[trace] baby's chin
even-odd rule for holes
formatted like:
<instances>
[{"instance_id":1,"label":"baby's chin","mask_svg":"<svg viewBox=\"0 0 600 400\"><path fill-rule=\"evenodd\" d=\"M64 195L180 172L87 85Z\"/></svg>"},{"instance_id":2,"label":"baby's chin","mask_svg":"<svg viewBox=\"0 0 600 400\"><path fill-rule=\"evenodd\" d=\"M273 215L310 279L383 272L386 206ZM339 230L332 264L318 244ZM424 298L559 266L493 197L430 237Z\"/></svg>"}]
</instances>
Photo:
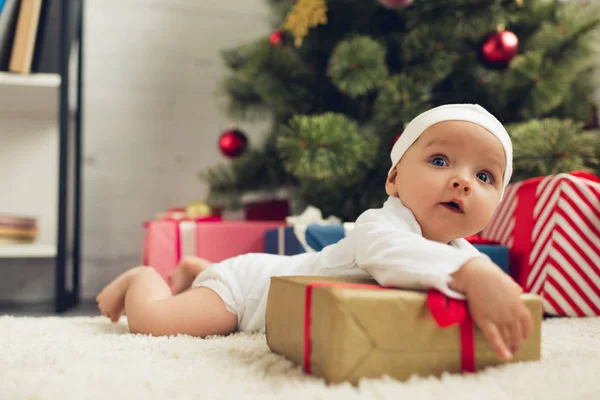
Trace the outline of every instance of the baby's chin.
<instances>
[{"instance_id":1,"label":"baby's chin","mask_svg":"<svg viewBox=\"0 0 600 400\"><path fill-rule=\"evenodd\" d=\"M432 231L432 232L423 231L423 235L426 239L441 243L448 244L454 240L460 239L474 235L480 231L474 231L474 233L469 233L472 231L466 232L448 232L440 231L436 232Z\"/></svg>"}]
</instances>

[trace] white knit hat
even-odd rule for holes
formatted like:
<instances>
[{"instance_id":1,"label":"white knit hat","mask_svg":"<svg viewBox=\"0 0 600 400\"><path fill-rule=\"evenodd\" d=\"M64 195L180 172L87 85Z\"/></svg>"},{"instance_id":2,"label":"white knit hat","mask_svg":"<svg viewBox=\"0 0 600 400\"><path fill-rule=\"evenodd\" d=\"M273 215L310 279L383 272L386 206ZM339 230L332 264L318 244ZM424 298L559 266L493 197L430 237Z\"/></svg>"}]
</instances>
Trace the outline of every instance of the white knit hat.
<instances>
[{"instance_id":1,"label":"white knit hat","mask_svg":"<svg viewBox=\"0 0 600 400\"><path fill-rule=\"evenodd\" d=\"M436 107L417 116L408 124L403 132L392 148L390 156L392 164L388 174L389 175L407 150L420 136L428 127L443 121L468 121L483 127L495 136L503 146L506 158L506 167L503 178L504 190L509 183L512 173L512 161L513 155L511 139L502 124L490 113L481 106L474 104L451 104Z\"/></svg>"}]
</instances>

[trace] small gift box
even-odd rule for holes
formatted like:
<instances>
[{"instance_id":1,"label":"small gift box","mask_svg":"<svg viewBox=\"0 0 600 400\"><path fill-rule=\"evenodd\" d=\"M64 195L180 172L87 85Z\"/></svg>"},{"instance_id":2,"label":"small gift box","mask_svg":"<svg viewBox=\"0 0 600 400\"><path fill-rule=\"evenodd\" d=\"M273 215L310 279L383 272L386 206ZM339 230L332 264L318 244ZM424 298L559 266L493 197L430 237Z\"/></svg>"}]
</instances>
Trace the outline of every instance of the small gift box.
<instances>
[{"instance_id":1,"label":"small gift box","mask_svg":"<svg viewBox=\"0 0 600 400\"><path fill-rule=\"evenodd\" d=\"M250 192L242 195L241 200L244 210L244 215L246 220L257 221L284 221L290 214L290 202L291 190L284 188L278 190L267 192Z\"/></svg>"},{"instance_id":2,"label":"small gift box","mask_svg":"<svg viewBox=\"0 0 600 400\"><path fill-rule=\"evenodd\" d=\"M264 236L266 231L281 226L284 222L266 221L223 221L216 217L153 220L145 223L145 236L143 256L143 263L156 269L165 280L168 275L178 264L182 257L189 255L195 255L213 262L219 262L229 258L243 254L264 252Z\"/></svg>"},{"instance_id":3,"label":"small gift box","mask_svg":"<svg viewBox=\"0 0 600 400\"><path fill-rule=\"evenodd\" d=\"M296 216L286 217L286 223L290 226L282 226L276 229L270 230L265 233L265 252L272 254L289 255L294 255L306 252L316 252L321 250L326 246L336 243L344 237L348 230L352 229L354 225L351 223L342 224L339 218L333 216L323 219L321 211L313 206L309 206L302 214Z\"/></svg>"},{"instance_id":4,"label":"small gift box","mask_svg":"<svg viewBox=\"0 0 600 400\"><path fill-rule=\"evenodd\" d=\"M472 372L505 363L488 344L480 330L474 326L464 301L449 299L437 291L423 292L380 287L375 281L345 278L296 276L271 278L266 314L266 340L271 350L302 366L307 373L323 377L328 383L350 382L355 384L362 378L388 376L404 381L414 374L439 376L445 372ZM542 311L541 298L531 294L523 294L522 298L533 316L533 331L510 362L539 360L541 355L541 329Z\"/></svg>"},{"instance_id":5,"label":"small gift box","mask_svg":"<svg viewBox=\"0 0 600 400\"><path fill-rule=\"evenodd\" d=\"M485 239L493 240L510 247L511 275L528 292L538 294L543 298L545 312L552 315L571 316L587 316L600 315L600 208L600 184L597 176L584 172L573 173L533 178L512 184L507 187L504 199L481 236Z\"/></svg>"},{"instance_id":6,"label":"small gift box","mask_svg":"<svg viewBox=\"0 0 600 400\"><path fill-rule=\"evenodd\" d=\"M336 243L346 235L346 231L351 228L351 224L338 224L328 225L310 224L298 234L303 235L304 246L299 240L297 231L294 227L288 226L281 227L265 232L265 252L270 254L291 255L306 253L308 248L310 252L321 250L328 245Z\"/></svg>"}]
</instances>

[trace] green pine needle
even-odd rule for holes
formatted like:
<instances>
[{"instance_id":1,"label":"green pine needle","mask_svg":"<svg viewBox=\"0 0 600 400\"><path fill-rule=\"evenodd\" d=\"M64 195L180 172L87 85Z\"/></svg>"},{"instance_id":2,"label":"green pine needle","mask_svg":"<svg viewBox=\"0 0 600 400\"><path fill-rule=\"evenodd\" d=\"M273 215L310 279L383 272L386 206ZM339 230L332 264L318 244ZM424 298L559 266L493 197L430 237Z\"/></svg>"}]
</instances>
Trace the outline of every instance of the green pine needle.
<instances>
[{"instance_id":1,"label":"green pine needle","mask_svg":"<svg viewBox=\"0 0 600 400\"><path fill-rule=\"evenodd\" d=\"M427 90L428 86L414 81L404 74L399 74L389 79L382 85L374 104L374 120L378 127L401 130L408 122L422 112L431 107L431 95Z\"/></svg>"},{"instance_id":2,"label":"green pine needle","mask_svg":"<svg viewBox=\"0 0 600 400\"><path fill-rule=\"evenodd\" d=\"M363 95L376 88L384 81L388 74L388 71L385 63L386 51L382 45L373 39L365 36L357 36L350 39L342 41L336 46L330 59L327 71L328 75L342 92L352 97Z\"/></svg>"},{"instance_id":3,"label":"green pine needle","mask_svg":"<svg viewBox=\"0 0 600 400\"><path fill-rule=\"evenodd\" d=\"M289 125L282 126L281 134L278 138L277 145L287 171L300 179L329 179L343 177L349 177L372 165L374 160L378 144L377 138L359 129L358 124L341 114L326 113L321 115L309 116L297 115L290 120Z\"/></svg>"},{"instance_id":4,"label":"green pine needle","mask_svg":"<svg viewBox=\"0 0 600 400\"><path fill-rule=\"evenodd\" d=\"M596 131L582 131L583 124L574 122L568 119L564 120L552 118L538 120L534 119L524 123L508 125L507 128L513 140L514 152L514 168L513 181L535 176L542 176L578 170L585 170L598 163L596 152L600 142L600 133Z\"/></svg>"}]
</instances>

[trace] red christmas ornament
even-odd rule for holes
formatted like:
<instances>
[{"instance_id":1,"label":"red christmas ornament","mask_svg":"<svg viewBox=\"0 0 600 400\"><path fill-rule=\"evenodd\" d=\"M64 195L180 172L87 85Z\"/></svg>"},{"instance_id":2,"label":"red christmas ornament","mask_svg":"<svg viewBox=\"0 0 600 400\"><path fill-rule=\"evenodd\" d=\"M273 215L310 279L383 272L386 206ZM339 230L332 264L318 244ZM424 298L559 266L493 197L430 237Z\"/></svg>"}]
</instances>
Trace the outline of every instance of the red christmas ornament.
<instances>
[{"instance_id":1,"label":"red christmas ornament","mask_svg":"<svg viewBox=\"0 0 600 400\"><path fill-rule=\"evenodd\" d=\"M414 0L379 0L380 4L381 4L387 8L392 9L397 9L406 7L410 5L413 1Z\"/></svg>"},{"instance_id":2,"label":"red christmas ornament","mask_svg":"<svg viewBox=\"0 0 600 400\"><path fill-rule=\"evenodd\" d=\"M278 46L283 44L284 42L284 33L280 30L276 30L270 35L269 39L271 46Z\"/></svg>"},{"instance_id":3,"label":"red christmas ornament","mask_svg":"<svg viewBox=\"0 0 600 400\"><path fill-rule=\"evenodd\" d=\"M219 142L219 146L221 153L229 158L235 158L241 156L246 151L248 144L248 140L244 132L237 129L230 129L223 132L220 137Z\"/></svg>"},{"instance_id":4,"label":"red christmas ornament","mask_svg":"<svg viewBox=\"0 0 600 400\"><path fill-rule=\"evenodd\" d=\"M513 32L506 30L501 30L501 31L490 34L483 43L481 47L481 54L482 62L487 66L493 68L502 68L506 67L518 52L518 37Z\"/></svg>"}]
</instances>

